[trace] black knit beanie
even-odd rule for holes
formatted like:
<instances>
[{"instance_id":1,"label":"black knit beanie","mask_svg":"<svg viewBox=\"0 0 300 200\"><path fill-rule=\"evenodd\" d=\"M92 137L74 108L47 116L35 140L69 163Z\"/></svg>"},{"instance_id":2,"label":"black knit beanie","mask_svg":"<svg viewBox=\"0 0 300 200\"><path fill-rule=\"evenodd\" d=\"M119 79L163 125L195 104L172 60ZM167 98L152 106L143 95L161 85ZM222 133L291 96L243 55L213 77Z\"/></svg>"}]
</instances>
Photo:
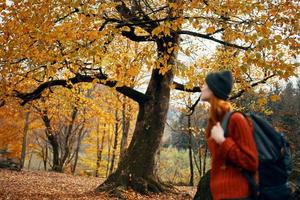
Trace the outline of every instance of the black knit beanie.
<instances>
[{"instance_id":1,"label":"black knit beanie","mask_svg":"<svg viewBox=\"0 0 300 200\"><path fill-rule=\"evenodd\" d=\"M215 96L219 98L224 100L228 99L228 98L233 86L233 79L232 74L230 71L224 70L223 71L212 73L210 73L207 75L205 80L208 86Z\"/></svg>"}]
</instances>

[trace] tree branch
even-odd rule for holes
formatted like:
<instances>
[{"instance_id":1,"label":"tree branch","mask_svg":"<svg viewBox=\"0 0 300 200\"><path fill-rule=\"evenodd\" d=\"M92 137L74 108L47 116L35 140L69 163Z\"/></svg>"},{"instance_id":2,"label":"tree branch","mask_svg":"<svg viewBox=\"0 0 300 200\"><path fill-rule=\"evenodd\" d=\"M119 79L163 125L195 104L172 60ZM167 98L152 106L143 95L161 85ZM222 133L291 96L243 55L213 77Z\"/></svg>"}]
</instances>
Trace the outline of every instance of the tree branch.
<instances>
[{"instance_id":1,"label":"tree branch","mask_svg":"<svg viewBox=\"0 0 300 200\"><path fill-rule=\"evenodd\" d=\"M197 92L201 92L201 91L200 87L195 87L191 89L184 88L186 87L182 84L178 83L174 81L173 84L175 85L175 89L181 91L190 92L194 92L192 93Z\"/></svg>"},{"instance_id":2,"label":"tree branch","mask_svg":"<svg viewBox=\"0 0 300 200\"><path fill-rule=\"evenodd\" d=\"M172 83L175 84L175 89L188 92L201 92L201 89L199 87L195 87L191 89L185 89L185 86L176 82ZM264 83L269 79L275 76L275 74L271 74L273 75L270 75L261 80L251 84L251 88L263 83ZM243 89L241 90L235 94L229 97L229 100L233 100L243 95L246 91L247 90ZM191 111L190 112L188 115L192 115L195 110L195 108L199 102L201 98L201 94L199 97L193 105L187 108Z\"/></svg>"},{"instance_id":3,"label":"tree branch","mask_svg":"<svg viewBox=\"0 0 300 200\"><path fill-rule=\"evenodd\" d=\"M133 41L140 42L155 41L154 39L153 39L149 36L137 36L134 32L134 28L132 27L130 27L130 31L122 31L122 35Z\"/></svg>"},{"instance_id":4,"label":"tree branch","mask_svg":"<svg viewBox=\"0 0 300 200\"><path fill-rule=\"evenodd\" d=\"M194 87L190 89L186 89L184 85L176 82L173 82L174 86L175 84L175 89L181 91L190 92L194 93L197 92L201 92L201 91L200 87ZM269 79L277 75L275 74L271 74L273 75L270 75L261 80L251 84L250 86L251 88L263 83L264 83ZM241 90L235 94L234 94L228 98L230 99L228 100L232 100L237 98L241 96L243 96L241 95L247 91L244 89L243 89ZM194 107L193 105L192 107ZM198 103L198 100L197 101Z\"/></svg>"},{"instance_id":5,"label":"tree branch","mask_svg":"<svg viewBox=\"0 0 300 200\"><path fill-rule=\"evenodd\" d=\"M263 83L264 83L269 79L275 76L277 74L274 74L270 75L261 80L251 84L251 88ZM244 89L243 89L241 90L235 94L229 97L229 100L232 100L237 98L241 96L243 96L241 95L247 91Z\"/></svg>"},{"instance_id":6,"label":"tree branch","mask_svg":"<svg viewBox=\"0 0 300 200\"><path fill-rule=\"evenodd\" d=\"M222 44L226 46L232 47L244 50L247 50L252 49L251 46L251 45L247 47L241 46L234 44L229 43L215 38L210 36L210 34L203 34L190 31L183 30L181 31L177 31L177 34L184 34L193 36L202 38L206 39Z\"/></svg>"},{"instance_id":7,"label":"tree branch","mask_svg":"<svg viewBox=\"0 0 300 200\"><path fill-rule=\"evenodd\" d=\"M197 105L201 99L201 94L196 101L192 106L187 106L190 111L190 113L186 116L191 116L194 112Z\"/></svg>"},{"instance_id":8,"label":"tree branch","mask_svg":"<svg viewBox=\"0 0 300 200\"><path fill-rule=\"evenodd\" d=\"M4 106L6 102L5 101L4 99L0 99L0 107Z\"/></svg>"},{"instance_id":9,"label":"tree branch","mask_svg":"<svg viewBox=\"0 0 300 200\"><path fill-rule=\"evenodd\" d=\"M57 23L65 19L75 13L78 13L79 11L79 9L77 8L73 8L75 9L66 15L55 20L54 23Z\"/></svg>"},{"instance_id":10,"label":"tree branch","mask_svg":"<svg viewBox=\"0 0 300 200\"><path fill-rule=\"evenodd\" d=\"M96 79L100 80L100 84L102 84L112 88L116 86L117 85L117 81L108 80L107 76L103 74L99 74L95 76L90 76L86 75L76 74L76 76L68 80L55 80L46 82L37 87L33 92L27 93L23 93L16 91L14 92L16 92L15 96L23 100L22 104L20 105L24 105L30 101L40 98L42 93L44 90L53 86L62 86L68 88L72 88L72 84L75 84L83 82L92 82ZM121 87L116 87L116 90L121 93L142 105L144 103L150 99L150 97L146 96L146 95L127 86L123 86Z\"/></svg>"}]
</instances>

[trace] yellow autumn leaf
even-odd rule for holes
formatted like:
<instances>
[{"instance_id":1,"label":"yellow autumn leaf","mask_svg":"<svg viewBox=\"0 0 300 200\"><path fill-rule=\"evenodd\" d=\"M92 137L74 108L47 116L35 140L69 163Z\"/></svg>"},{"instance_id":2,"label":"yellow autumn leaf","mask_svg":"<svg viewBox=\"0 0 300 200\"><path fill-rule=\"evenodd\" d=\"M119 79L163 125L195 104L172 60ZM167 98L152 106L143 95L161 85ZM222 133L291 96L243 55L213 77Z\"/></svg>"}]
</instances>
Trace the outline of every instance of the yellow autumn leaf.
<instances>
[{"instance_id":1,"label":"yellow autumn leaf","mask_svg":"<svg viewBox=\"0 0 300 200\"><path fill-rule=\"evenodd\" d=\"M268 23L267 21L265 25L268 27L271 27L273 24L271 21L268 21Z\"/></svg>"},{"instance_id":2,"label":"yellow autumn leaf","mask_svg":"<svg viewBox=\"0 0 300 200\"><path fill-rule=\"evenodd\" d=\"M211 34L215 32L215 27L211 27L213 26L209 27L206 29L206 33Z\"/></svg>"},{"instance_id":3,"label":"yellow autumn leaf","mask_svg":"<svg viewBox=\"0 0 300 200\"><path fill-rule=\"evenodd\" d=\"M275 35L274 38L276 41L281 41L282 37L279 35Z\"/></svg>"},{"instance_id":4,"label":"yellow autumn leaf","mask_svg":"<svg viewBox=\"0 0 300 200\"><path fill-rule=\"evenodd\" d=\"M281 99L279 95L273 95L271 96L270 97L271 101L274 102L279 101Z\"/></svg>"},{"instance_id":5,"label":"yellow autumn leaf","mask_svg":"<svg viewBox=\"0 0 300 200\"><path fill-rule=\"evenodd\" d=\"M268 116L273 114L273 111L269 109L265 109L267 110L264 110L264 114Z\"/></svg>"},{"instance_id":6,"label":"yellow autumn leaf","mask_svg":"<svg viewBox=\"0 0 300 200\"><path fill-rule=\"evenodd\" d=\"M189 55L190 57L191 53L189 49L187 49L186 48L185 53L188 57Z\"/></svg>"},{"instance_id":7,"label":"yellow autumn leaf","mask_svg":"<svg viewBox=\"0 0 300 200\"><path fill-rule=\"evenodd\" d=\"M154 30L153 28L151 35L152 33L152 37L153 36L159 35L160 32L162 32L162 28L163 27L160 26L156 27Z\"/></svg>"},{"instance_id":8,"label":"yellow autumn leaf","mask_svg":"<svg viewBox=\"0 0 300 200\"><path fill-rule=\"evenodd\" d=\"M261 55L258 51L255 55L257 59L260 59L261 57Z\"/></svg>"},{"instance_id":9,"label":"yellow autumn leaf","mask_svg":"<svg viewBox=\"0 0 300 200\"><path fill-rule=\"evenodd\" d=\"M176 3L170 3L169 6L170 8L177 9L178 8L178 4Z\"/></svg>"},{"instance_id":10,"label":"yellow autumn leaf","mask_svg":"<svg viewBox=\"0 0 300 200\"><path fill-rule=\"evenodd\" d=\"M265 98L259 98L257 101L257 103L261 106L263 106L267 104L267 99Z\"/></svg>"}]
</instances>

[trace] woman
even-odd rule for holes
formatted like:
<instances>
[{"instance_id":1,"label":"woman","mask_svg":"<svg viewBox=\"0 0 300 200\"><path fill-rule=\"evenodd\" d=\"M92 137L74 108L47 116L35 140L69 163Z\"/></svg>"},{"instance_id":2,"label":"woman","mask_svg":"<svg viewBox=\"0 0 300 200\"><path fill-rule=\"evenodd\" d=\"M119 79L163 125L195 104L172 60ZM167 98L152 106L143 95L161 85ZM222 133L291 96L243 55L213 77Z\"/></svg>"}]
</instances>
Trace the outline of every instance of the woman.
<instances>
[{"instance_id":1,"label":"woman","mask_svg":"<svg viewBox=\"0 0 300 200\"><path fill-rule=\"evenodd\" d=\"M258 160L258 156L254 139L252 133L252 127L250 122L240 113L233 113L228 124L228 137L224 138L224 131L220 124L225 114L232 110L232 106L227 100L233 85L233 79L230 71L220 71L222 72L211 73L207 75L202 90L201 100L206 101L211 105L210 110L206 135L208 146L212 156L210 185L212 194L214 200L235 199L250 199L251 194L247 180L241 171L243 169L253 173L257 181Z\"/></svg>"}]
</instances>

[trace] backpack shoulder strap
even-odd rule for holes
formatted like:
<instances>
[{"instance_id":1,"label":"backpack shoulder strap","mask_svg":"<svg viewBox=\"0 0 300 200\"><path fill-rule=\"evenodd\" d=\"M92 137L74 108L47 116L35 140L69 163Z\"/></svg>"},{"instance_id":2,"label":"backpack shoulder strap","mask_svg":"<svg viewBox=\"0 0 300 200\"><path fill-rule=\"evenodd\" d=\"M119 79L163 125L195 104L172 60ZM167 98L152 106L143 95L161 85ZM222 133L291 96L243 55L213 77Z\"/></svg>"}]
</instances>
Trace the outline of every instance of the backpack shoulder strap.
<instances>
[{"instance_id":1,"label":"backpack shoulder strap","mask_svg":"<svg viewBox=\"0 0 300 200\"><path fill-rule=\"evenodd\" d=\"M227 137L228 137L228 133L227 129L231 116L235 113L239 113L243 115L245 118L246 116L243 112L237 111L230 111L226 113L222 121L221 125L224 131L224 136Z\"/></svg>"},{"instance_id":2,"label":"backpack shoulder strap","mask_svg":"<svg viewBox=\"0 0 300 200\"><path fill-rule=\"evenodd\" d=\"M227 112L223 118L221 125L224 131L224 136L227 137L228 135L227 127L229 123L229 122L231 115L235 112L230 111L228 112Z\"/></svg>"}]
</instances>

